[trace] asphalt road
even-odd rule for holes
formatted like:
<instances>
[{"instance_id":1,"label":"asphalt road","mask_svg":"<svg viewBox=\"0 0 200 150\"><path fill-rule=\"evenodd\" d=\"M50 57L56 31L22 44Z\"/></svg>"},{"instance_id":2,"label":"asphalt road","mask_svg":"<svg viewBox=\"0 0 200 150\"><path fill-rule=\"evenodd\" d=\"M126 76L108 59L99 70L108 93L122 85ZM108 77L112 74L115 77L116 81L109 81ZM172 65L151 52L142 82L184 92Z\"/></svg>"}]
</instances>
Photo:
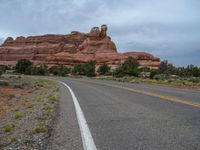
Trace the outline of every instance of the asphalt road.
<instances>
[{"instance_id":1,"label":"asphalt road","mask_svg":"<svg viewBox=\"0 0 200 150\"><path fill-rule=\"evenodd\" d=\"M80 105L86 120L95 144L98 150L200 150L200 92L196 91L165 87L142 84L133 84L110 81L84 79L54 78L54 79L65 82L73 91ZM76 150L83 149L83 144L81 138L81 132L79 128L72 97L68 89L64 85L60 85L61 89L60 108L58 120L48 149L62 150L63 149Z\"/></svg>"}]
</instances>

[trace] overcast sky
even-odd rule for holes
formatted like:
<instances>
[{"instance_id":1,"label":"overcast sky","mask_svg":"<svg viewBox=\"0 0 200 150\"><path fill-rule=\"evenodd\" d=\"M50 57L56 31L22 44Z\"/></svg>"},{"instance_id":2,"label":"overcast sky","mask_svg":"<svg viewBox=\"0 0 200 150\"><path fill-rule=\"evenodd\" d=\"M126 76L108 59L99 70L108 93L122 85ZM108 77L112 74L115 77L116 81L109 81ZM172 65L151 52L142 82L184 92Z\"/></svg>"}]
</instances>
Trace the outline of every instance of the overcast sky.
<instances>
[{"instance_id":1,"label":"overcast sky","mask_svg":"<svg viewBox=\"0 0 200 150\"><path fill-rule=\"evenodd\" d=\"M94 26L99 26L102 24L108 24L109 34L114 42L115 42L119 52L132 51L142 51L149 52L163 60L166 59L177 66L184 66L188 64L192 64L200 66L200 0L125 0L121 1L117 0L0 0L0 43L7 37L10 36L16 37L21 35L25 36L32 35L36 35L52 33L59 34L66 34L76 30L83 32L89 32L90 28Z\"/></svg>"}]
</instances>

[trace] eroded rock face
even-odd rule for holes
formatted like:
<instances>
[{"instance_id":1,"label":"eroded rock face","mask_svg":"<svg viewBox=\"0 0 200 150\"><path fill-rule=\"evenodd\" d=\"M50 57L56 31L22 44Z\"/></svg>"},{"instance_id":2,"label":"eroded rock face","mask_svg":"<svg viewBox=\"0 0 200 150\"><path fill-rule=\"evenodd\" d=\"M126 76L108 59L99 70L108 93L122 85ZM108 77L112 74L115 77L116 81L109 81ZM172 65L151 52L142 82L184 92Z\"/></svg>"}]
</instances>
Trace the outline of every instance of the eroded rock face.
<instances>
[{"instance_id":1,"label":"eroded rock face","mask_svg":"<svg viewBox=\"0 0 200 150\"><path fill-rule=\"evenodd\" d=\"M129 52L120 54L117 51L115 44L107 34L107 29L108 29L106 25L102 25L101 28L97 27L93 27L89 33L83 33L76 31L71 32L70 34L64 35L58 35L50 34L39 36L33 36L25 37L21 36L16 38L15 41L12 37L8 37L5 41L0 47L0 64L12 65L14 66L18 60L23 59L28 59L32 61L35 65L41 64L45 64L49 66L57 65L62 64L71 67L79 63L84 63L90 60L96 61L96 64L99 65L106 63L110 65L114 68L120 64L129 56L136 58L140 63L141 67L146 67L157 68L160 63L160 59L155 57L150 54L142 52Z\"/></svg>"}]
</instances>

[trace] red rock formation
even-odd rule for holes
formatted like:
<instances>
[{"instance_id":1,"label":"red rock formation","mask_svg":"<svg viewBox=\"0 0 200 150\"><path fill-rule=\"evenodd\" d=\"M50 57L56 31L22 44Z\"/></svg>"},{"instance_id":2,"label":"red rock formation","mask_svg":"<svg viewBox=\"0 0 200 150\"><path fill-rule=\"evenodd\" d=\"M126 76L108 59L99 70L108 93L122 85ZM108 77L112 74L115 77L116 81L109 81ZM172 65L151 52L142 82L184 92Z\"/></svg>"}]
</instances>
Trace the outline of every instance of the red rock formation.
<instances>
[{"instance_id":1,"label":"red rock formation","mask_svg":"<svg viewBox=\"0 0 200 150\"><path fill-rule=\"evenodd\" d=\"M115 45L107 34L107 25L102 25L100 30L99 27L93 27L89 33L83 33L74 31L69 34L65 35L55 35L51 34L39 36L30 36L26 38L22 36L18 37L14 40L12 37L8 37L5 41L0 47L0 64L12 65L16 64L18 60L23 59L27 59L31 60L35 64L45 64L49 66L62 64L68 66L73 66L79 63L84 63L90 60L96 61L96 64L99 65L106 63L110 66L115 67L122 63L129 55L137 59L142 67L146 67L157 68L160 63L160 59L155 57L150 54L142 52L133 52L121 53L123 54L118 53Z\"/></svg>"}]
</instances>

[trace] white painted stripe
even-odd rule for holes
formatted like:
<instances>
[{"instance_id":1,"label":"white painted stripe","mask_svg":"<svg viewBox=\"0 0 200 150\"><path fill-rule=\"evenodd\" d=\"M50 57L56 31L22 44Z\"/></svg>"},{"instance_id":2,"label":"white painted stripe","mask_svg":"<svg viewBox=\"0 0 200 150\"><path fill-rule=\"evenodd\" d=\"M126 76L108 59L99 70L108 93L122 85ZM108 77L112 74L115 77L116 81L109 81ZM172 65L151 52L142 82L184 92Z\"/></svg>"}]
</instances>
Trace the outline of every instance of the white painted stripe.
<instances>
[{"instance_id":1,"label":"white painted stripe","mask_svg":"<svg viewBox=\"0 0 200 150\"><path fill-rule=\"evenodd\" d=\"M97 148L96 147L90 131L86 120L81 108L77 99L74 93L70 87L65 83L63 82L59 82L61 83L65 86L67 87L70 92L71 93L75 108L78 122L81 134L84 150L97 150Z\"/></svg>"}]
</instances>

